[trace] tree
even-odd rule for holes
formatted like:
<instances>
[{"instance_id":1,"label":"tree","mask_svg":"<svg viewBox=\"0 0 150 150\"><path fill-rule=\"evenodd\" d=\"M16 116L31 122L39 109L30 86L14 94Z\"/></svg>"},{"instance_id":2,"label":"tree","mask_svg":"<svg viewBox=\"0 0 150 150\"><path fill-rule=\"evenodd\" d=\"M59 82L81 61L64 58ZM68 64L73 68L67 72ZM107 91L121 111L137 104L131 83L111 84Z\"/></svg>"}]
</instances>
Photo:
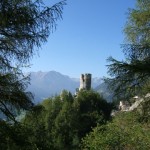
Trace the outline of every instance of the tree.
<instances>
[{"instance_id":1,"label":"tree","mask_svg":"<svg viewBox=\"0 0 150 150\"><path fill-rule=\"evenodd\" d=\"M60 149L65 149L67 150L74 149L74 147L79 146L74 144L74 137L78 136L75 134L77 134L74 129L74 126L76 119L74 115L75 114L72 103L71 98L70 100L68 99L70 101L64 101L63 104L62 108L58 115L57 116L54 122L54 127L52 131L53 135L53 137L55 137L53 141L54 141L55 148L59 150ZM63 97L66 99L69 97L67 96L68 97Z\"/></svg>"},{"instance_id":2,"label":"tree","mask_svg":"<svg viewBox=\"0 0 150 150\"><path fill-rule=\"evenodd\" d=\"M18 110L19 111L21 109L27 110L31 108L33 105L32 100L31 102L32 96L33 95L29 92L25 92L26 87L27 85L26 80L27 80L26 78L22 79L19 79L17 75L9 73L0 76L0 84L1 82L0 89L0 110L6 117L7 115L7 119L10 120L16 121L15 118Z\"/></svg>"},{"instance_id":3,"label":"tree","mask_svg":"<svg viewBox=\"0 0 150 150\"><path fill-rule=\"evenodd\" d=\"M127 25L126 23L125 30L126 38L128 43L123 45L122 47L125 55L125 60L123 61L118 61L111 57L107 60L112 64L108 65L108 72L112 78L106 80L114 90L116 94L116 95L125 97L137 94L143 94L142 87L149 87L148 83L150 79L150 25L149 27L150 20L150 1L146 0L137 0L137 4L135 9L130 9L129 11Z\"/></svg>"},{"instance_id":4,"label":"tree","mask_svg":"<svg viewBox=\"0 0 150 150\"><path fill-rule=\"evenodd\" d=\"M138 121L138 117L136 113L134 112L125 112L121 113L116 116L115 117L113 121L108 123L108 124L102 126L98 126L95 128L94 128L92 132L84 138L83 137L82 145L82 149L84 150L88 149L97 150L101 150L105 149L110 150L121 150L127 150L125 149L132 150L142 150L140 149L148 150L150 147L150 132L149 125L144 124L140 124Z\"/></svg>"},{"instance_id":5,"label":"tree","mask_svg":"<svg viewBox=\"0 0 150 150\"><path fill-rule=\"evenodd\" d=\"M41 150L43 149L47 150L51 148L50 147L51 142L46 139L48 139L47 128L46 130L45 119L46 113L47 113L45 109L42 105L38 105L34 106L30 111L29 110L25 117L22 121L22 122L26 128L28 128L32 131L29 131L33 134L30 134L30 142L34 145L35 145L36 148Z\"/></svg>"},{"instance_id":6,"label":"tree","mask_svg":"<svg viewBox=\"0 0 150 150\"><path fill-rule=\"evenodd\" d=\"M14 150L28 150L32 149L33 150L37 150L37 148L35 144L33 143L31 139L32 139L33 133L31 129L30 128L23 125L19 123L17 123L13 125L12 125L9 123L5 121L0 120L0 144L1 150L5 150L7 149L12 150L16 149Z\"/></svg>"},{"instance_id":7,"label":"tree","mask_svg":"<svg viewBox=\"0 0 150 150\"><path fill-rule=\"evenodd\" d=\"M51 7L45 6L42 0L2 0L0 3L0 19L1 17L0 24L0 84L1 82L0 89L0 113L2 113L11 119L16 119L13 116L14 112L11 110L16 108L21 109L25 109L29 108L32 104L32 98L31 94L25 91L27 84L27 78L23 76L21 69L23 65L25 67L35 53L35 51L41 47L42 43L46 42L48 37L53 29L55 29L57 20L62 18L62 13L63 5L66 5L65 0L57 3Z\"/></svg>"},{"instance_id":8,"label":"tree","mask_svg":"<svg viewBox=\"0 0 150 150\"><path fill-rule=\"evenodd\" d=\"M150 16L150 4L149 0L137 0L135 9L129 9L128 15L128 19L124 29L126 36L127 41L131 42L132 45L132 43L141 44L150 43L150 32L149 28Z\"/></svg>"},{"instance_id":9,"label":"tree","mask_svg":"<svg viewBox=\"0 0 150 150\"><path fill-rule=\"evenodd\" d=\"M45 127L42 121L40 127L35 129L37 132L32 132L31 127L29 129L22 125L16 122L16 115L21 109L28 110L34 108L32 103L33 95L29 92L25 91L29 82L29 77L25 77L22 72L22 67L27 66L30 60L38 49L46 42L48 37L52 31L56 28L56 21L62 18L62 13L63 7L66 3L65 0L59 2L48 8L41 0L1 0L0 3L0 59L0 122L1 125L0 130L0 134L2 138L0 145L1 149L38 149L34 146L35 142L39 148L47 149L47 145L42 145L43 137L47 138L46 137ZM41 133L45 134L38 141L30 140L31 133L36 133L38 137ZM27 139L27 141L24 140Z\"/></svg>"},{"instance_id":10,"label":"tree","mask_svg":"<svg viewBox=\"0 0 150 150\"><path fill-rule=\"evenodd\" d=\"M82 138L92 130L92 128L97 126L97 124L104 124L110 119L110 115L112 108L111 104L109 103L100 96L99 93L95 92L91 90L90 91L82 90L78 93L77 97L74 102L74 108L76 112L76 118L77 122L75 125L76 131L77 129L79 139L81 139Z\"/></svg>"},{"instance_id":11,"label":"tree","mask_svg":"<svg viewBox=\"0 0 150 150\"><path fill-rule=\"evenodd\" d=\"M43 2L40 0L2 0L0 3L0 16L1 20L0 25L0 44L1 42L0 50L1 48L0 57L0 65L2 70L5 71L9 70L13 68L16 68L16 64L18 65L27 63L33 55L36 47L36 49L40 47L42 43L46 42L48 37L50 33L54 28L58 19L62 18L62 13L63 5L65 4L65 0L55 4L54 6L50 7L45 6Z\"/></svg>"},{"instance_id":12,"label":"tree","mask_svg":"<svg viewBox=\"0 0 150 150\"><path fill-rule=\"evenodd\" d=\"M23 122L27 127L31 129L32 133L31 139L30 141L39 149L53 149L57 150L62 149L70 150L71 149L75 150L79 148L82 138L91 131L93 126L94 128L98 124L102 125L106 123L110 118L110 113L112 108L111 104L106 102L99 94L93 91L85 91L87 90L80 91L75 98L71 93L64 90L59 96L52 97L45 100L39 105L35 106L28 112L23 120Z\"/></svg>"},{"instance_id":13,"label":"tree","mask_svg":"<svg viewBox=\"0 0 150 150\"><path fill-rule=\"evenodd\" d=\"M50 149L55 149L55 148L60 146L56 144L59 144L57 143L56 142L57 135L55 138L54 134L55 135L54 131L56 127L56 125L55 121L58 116L59 115L61 111L63 106L63 102L60 97L61 96L54 96L56 97L49 98L43 101L42 104L46 110L46 113L43 117L45 118L45 125L47 132L47 137L48 137L46 141L44 142L48 142L48 143L50 147ZM63 131L62 129L61 131ZM61 132L60 133L61 135Z\"/></svg>"}]
</instances>

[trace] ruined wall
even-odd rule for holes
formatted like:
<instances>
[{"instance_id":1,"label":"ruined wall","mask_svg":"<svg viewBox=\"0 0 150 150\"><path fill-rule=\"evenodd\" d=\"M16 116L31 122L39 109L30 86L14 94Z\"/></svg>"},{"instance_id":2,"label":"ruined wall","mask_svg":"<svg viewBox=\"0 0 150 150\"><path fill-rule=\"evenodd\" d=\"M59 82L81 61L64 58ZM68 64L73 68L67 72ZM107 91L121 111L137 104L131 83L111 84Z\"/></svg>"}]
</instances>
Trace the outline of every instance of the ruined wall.
<instances>
[{"instance_id":1,"label":"ruined wall","mask_svg":"<svg viewBox=\"0 0 150 150\"><path fill-rule=\"evenodd\" d=\"M92 89L91 88L91 79L92 75L90 74L81 74L80 79L80 85L79 90L83 89L88 90Z\"/></svg>"}]
</instances>

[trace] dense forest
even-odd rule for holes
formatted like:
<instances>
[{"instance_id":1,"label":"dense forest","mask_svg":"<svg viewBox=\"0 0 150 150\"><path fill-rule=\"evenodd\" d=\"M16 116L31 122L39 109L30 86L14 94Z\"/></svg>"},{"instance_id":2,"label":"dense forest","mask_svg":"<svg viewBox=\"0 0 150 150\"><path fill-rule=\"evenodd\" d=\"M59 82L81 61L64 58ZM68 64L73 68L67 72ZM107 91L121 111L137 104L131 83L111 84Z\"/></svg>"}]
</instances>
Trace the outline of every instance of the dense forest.
<instances>
[{"instance_id":1,"label":"dense forest","mask_svg":"<svg viewBox=\"0 0 150 150\"><path fill-rule=\"evenodd\" d=\"M59 95L45 99L38 105L33 105L33 96L31 92L26 91L29 82L29 78L22 73L22 68L27 65L34 54L47 40L51 32L55 30L57 20L62 19L63 6L66 5L66 0L61 1L50 7L45 6L41 0L2 0L0 3L0 15L1 19L0 24L0 149L3 150L87 150L150 150L150 96L145 96L150 90L150 14L150 0L136 0L136 8L128 10L128 18L124 30L126 37L126 43L122 45L123 52L125 56L125 60L120 61L110 57L109 59L108 72L111 78L106 78L105 81L110 89L114 94L114 101L110 103L106 100L98 93L92 90L80 90L77 95L73 95L68 91L64 91ZM131 111L118 111L118 102L125 98L131 106L134 102L132 97L136 95L141 96L142 101L136 108ZM115 115L111 115L114 110L116 111ZM23 116L18 120L16 117Z\"/></svg>"},{"instance_id":2,"label":"dense forest","mask_svg":"<svg viewBox=\"0 0 150 150\"><path fill-rule=\"evenodd\" d=\"M150 118L149 114L150 110L150 97L144 98L144 101L133 111L117 111L114 117L111 114L112 109L115 109L115 104L109 103L100 96L100 94L91 90L87 91L82 89L77 96L73 96L70 92L64 90L60 95L46 99L42 103L32 107L20 121L14 124L10 124L9 122L1 121L0 132L1 130L1 148L4 149L15 149L13 150L22 149L24 150L29 149L51 150L49 149L58 150L62 149L67 150L91 149L97 150L102 149L128 149L132 150L140 149L149 150L150 146L150 128L149 126L150 122Z\"/></svg>"}]
</instances>

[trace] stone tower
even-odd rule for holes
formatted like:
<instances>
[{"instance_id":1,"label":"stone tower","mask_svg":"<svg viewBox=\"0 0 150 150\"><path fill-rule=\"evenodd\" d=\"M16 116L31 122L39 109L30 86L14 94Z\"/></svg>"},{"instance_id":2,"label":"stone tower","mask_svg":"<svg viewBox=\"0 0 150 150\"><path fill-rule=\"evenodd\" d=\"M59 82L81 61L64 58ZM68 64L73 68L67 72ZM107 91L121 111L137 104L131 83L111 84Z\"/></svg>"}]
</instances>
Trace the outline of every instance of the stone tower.
<instances>
[{"instance_id":1,"label":"stone tower","mask_svg":"<svg viewBox=\"0 0 150 150\"><path fill-rule=\"evenodd\" d=\"M92 89L91 88L91 79L92 75L88 73L89 74L81 74L80 79L80 85L79 90L83 89L88 90Z\"/></svg>"}]
</instances>

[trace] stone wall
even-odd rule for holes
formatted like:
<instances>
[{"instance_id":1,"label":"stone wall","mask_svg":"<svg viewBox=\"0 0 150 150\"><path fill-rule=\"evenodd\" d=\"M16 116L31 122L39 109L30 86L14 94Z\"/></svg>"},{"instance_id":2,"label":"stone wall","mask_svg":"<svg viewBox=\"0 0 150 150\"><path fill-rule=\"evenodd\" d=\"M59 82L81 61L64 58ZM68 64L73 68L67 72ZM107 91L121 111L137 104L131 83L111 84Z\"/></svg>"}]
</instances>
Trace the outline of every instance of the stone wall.
<instances>
[{"instance_id":1,"label":"stone wall","mask_svg":"<svg viewBox=\"0 0 150 150\"><path fill-rule=\"evenodd\" d=\"M91 88L91 79L92 75L88 73L89 74L81 74L80 79L80 85L79 90L83 89L88 90L92 89Z\"/></svg>"}]
</instances>

